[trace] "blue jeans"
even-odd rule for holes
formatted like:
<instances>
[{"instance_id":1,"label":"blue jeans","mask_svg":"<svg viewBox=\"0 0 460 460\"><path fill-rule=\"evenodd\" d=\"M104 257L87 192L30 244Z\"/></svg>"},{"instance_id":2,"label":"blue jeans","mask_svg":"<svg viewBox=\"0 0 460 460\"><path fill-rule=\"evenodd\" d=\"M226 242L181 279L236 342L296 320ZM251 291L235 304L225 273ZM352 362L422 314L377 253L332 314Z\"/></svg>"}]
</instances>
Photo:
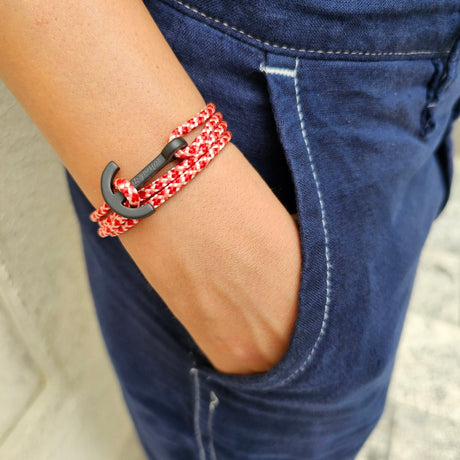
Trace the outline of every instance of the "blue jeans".
<instances>
[{"instance_id":1,"label":"blue jeans","mask_svg":"<svg viewBox=\"0 0 460 460\"><path fill-rule=\"evenodd\" d=\"M96 225L87 216L94 210L66 170L73 203L80 223L88 273L100 326L127 404L148 457L161 460L240 460L347 459L355 456L381 416L421 249L433 222L447 202L452 178L451 126L460 112L459 44L460 20L457 0L391 0L358 2L276 1L145 0L146 5L180 61L207 102L214 101L232 130L233 140L291 214L297 214L302 246L302 273L298 296L299 310L289 348L279 363L266 372L250 375L225 374L215 369L171 311L143 276L117 238L98 238Z\"/></svg>"}]
</instances>

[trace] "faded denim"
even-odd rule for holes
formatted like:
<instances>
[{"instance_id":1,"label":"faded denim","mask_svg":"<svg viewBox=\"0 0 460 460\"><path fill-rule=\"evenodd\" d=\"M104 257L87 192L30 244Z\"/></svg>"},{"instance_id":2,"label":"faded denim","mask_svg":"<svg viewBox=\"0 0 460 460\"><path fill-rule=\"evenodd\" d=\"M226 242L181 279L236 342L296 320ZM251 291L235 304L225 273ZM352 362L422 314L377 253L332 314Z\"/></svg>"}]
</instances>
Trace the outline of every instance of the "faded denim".
<instances>
[{"instance_id":1,"label":"faded denim","mask_svg":"<svg viewBox=\"0 0 460 460\"><path fill-rule=\"evenodd\" d=\"M447 202L453 174L451 128L460 111L459 47L460 11L458 1L407 0L351 1L277 1L145 0L145 4L174 51L207 102L214 101L232 130L233 140L292 215L297 212L302 245L302 267L298 315L289 349L278 364L266 372L253 375L228 375L215 370L187 332L142 275L117 238L98 238L97 225L89 220L92 207L67 171L72 200L80 223L88 273L101 330L142 444L151 460L252 460L353 459L381 416L421 250L431 226Z\"/></svg>"}]
</instances>

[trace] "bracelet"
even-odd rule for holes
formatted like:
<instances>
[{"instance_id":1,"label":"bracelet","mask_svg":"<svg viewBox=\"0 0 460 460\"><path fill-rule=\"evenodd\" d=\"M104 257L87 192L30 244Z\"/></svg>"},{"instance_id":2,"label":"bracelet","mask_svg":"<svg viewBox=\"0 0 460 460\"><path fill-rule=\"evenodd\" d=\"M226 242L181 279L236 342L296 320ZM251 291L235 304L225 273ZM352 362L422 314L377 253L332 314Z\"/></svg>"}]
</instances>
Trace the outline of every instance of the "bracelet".
<instances>
[{"instance_id":1,"label":"bracelet","mask_svg":"<svg viewBox=\"0 0 460 460\"><path fill-rule=\"evenodd\" d=\"M154 213L155 209L159 207L189 182L226 146L233 134L227 130L227 125L221 113L216 111L216 106L212 101L193 117L177 127L170 134L167 145L163 148L160 154L156 157L135 176L130 180L122 178L113 179L119 168L117 164L112 161L108 163L101 175L101 191L105 201L101 206L90 214L89 219L99 223L98 236L103 237L120 235L136 225L140 220ZM184 159L151 183L145 185L155 174L175 158ZM190 145L181 137L202 125L203 129Z\"/></svg>"}]
</instances>

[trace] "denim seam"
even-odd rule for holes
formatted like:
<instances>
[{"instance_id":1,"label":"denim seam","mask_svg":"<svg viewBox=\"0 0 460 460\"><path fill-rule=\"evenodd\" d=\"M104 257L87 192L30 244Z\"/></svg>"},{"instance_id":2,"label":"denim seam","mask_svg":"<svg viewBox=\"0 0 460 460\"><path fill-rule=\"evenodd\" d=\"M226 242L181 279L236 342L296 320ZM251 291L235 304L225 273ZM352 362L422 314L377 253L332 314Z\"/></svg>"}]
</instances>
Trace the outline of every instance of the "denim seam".
<instances>
[{"instance_id":1,"label":"denim seam","mask_svg":"<svg viewBox=\"0 0 460 460\"><path fill-rule=\"evenodd\" d=\"M194 390L195 395L194 400L194 428L195 436L197 443L199 451L199 460L206 460L206 456L203 444L202 436L200 426L200 388L199 377L197 368L191 368L189 373L193 374Z\"/></svg>"},{"instance_id":2,"label":"denim seam","mask_svg":"<svg viewBox=\"0 0 460 460\"><path fill-rule=\"evenodd\" d=\"M322 195L320 184L308 141L300 98L298 79L298 70L299 58L297 56L294 69L267 66L263 64L259 65L260 70L267 73L272 73L293 78L295 90L297 111L299 119L303 141L304 141L315 185L320 206L322 226L323 227L325 250L326 272L326 300L324 308L323 318L320 331L311 350L302 364L294 371L281 381L276 383L276 386L281 385L292 379L299 373L304 370L307 365L311 360L325 334L328 322L331 296L331 271L332 265L330 260L329 239L329 234L324 201Z\"/></svg>"},{"instance_id":3,"label":"denim seam","mask_svg":"<svg viewBox=\"0 0 460 460\"><path fill-rule=\"evenodd\" d=\"M344 50L328 50L300 48L293 47L272 42L254 36L248 33L243 30L231 25L225 21L213 17L180 0L171 0L174 2L181 5L185 8L203 17L241 34L252 40L265 45L285 50L296 51L311 54L319 54L345 56L355 55L362 56L423 56L447 54L450 50L432 50L396 51L390 51L386 52L376 51Z\"/></svg>"},{"instance_id":4,"label":"denim seam","mask_svg":"<svg viewBox=\"0 0 460 460\"><path fill-rule=\"evenodd\" d=\"M213 435L213 429L212 425L213 421L213 416L216 408L219 403L219 400L217 396L214 391L210 391L210 399L208 417L208 427L209 447L209 451L211 460L217 460L214 446Z\"/></svg>"}]
</instances>

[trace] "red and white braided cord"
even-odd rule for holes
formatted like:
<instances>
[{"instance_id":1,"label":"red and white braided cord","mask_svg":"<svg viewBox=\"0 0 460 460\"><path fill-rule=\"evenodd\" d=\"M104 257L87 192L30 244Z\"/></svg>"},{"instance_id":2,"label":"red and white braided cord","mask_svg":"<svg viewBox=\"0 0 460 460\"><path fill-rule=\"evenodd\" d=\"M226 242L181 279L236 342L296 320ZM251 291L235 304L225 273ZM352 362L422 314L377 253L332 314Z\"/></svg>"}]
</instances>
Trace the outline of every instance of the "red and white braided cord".
<instances>
[{"instance_id":1,"label":"red and white braided cord","mask_svg":"<svg viewBox=\"0 0 460 460\"><path fill-rule=\"evenodd\" d=\"M220 112L215 112L216 106L212 102L194 116L173 130L169 136L168 143L175 138L187 134L201 125L205 124L202 130L192 143L176 152L175 156L184 160L151 183L138 190L126 179L122 178L114 179L113 184L114 191L119 190L126 198L124 205L130 207L138 207L149 203L156 209L170 198L197 175L223 148L231 139L232 133L226 129L227 125ZM90 221L99 222L98 236L103 237L120 235L136 225L142 219L132 219L123 217L115 212L105 202L99 208L90 214Z\"/></svg>"}]
</instances>

